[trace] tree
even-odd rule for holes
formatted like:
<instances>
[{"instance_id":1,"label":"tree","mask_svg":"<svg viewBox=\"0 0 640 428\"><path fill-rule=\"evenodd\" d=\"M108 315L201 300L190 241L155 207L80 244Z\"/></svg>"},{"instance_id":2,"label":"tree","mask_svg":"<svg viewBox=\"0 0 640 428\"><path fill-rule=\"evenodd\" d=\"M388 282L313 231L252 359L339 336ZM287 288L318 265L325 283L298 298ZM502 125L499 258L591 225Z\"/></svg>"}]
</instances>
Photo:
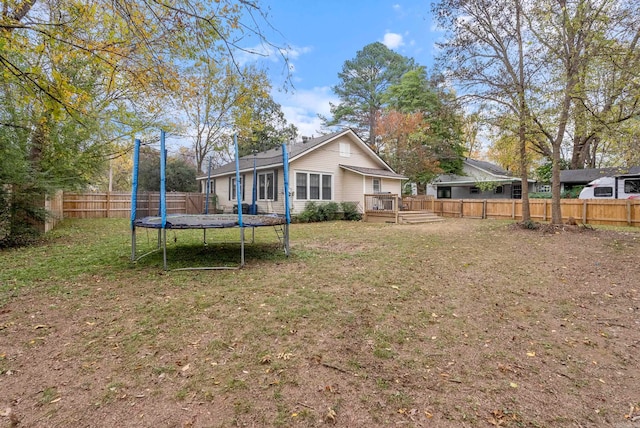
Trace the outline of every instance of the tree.
<instances>
[{"instance_id":1,"label":"tree","mask_svg":"<svg viewBox=\"0 0 640 428\"><path fill-rule=\"evenodd\" d=\"M396 84L391 85L383 94L382 98L386 106L381 114L376 132L378 136L377 146L382 157L390 162L392 166L423 187L437 174L442 172L454 174L461 172L462 167L461 114L458 110L454 94L439 87L435 79L429 80L425 67L419 66L405 73Z\"/></svg>"},{"instance_id":2,"label":"tree","mask_svg":"<svg viewBox=\"0 0 640 428\"><path fill-rule=\"evenodd\" d=\"M196 62L208 61L221 62L222 57L234 57L245 35L257 36L263 43L270 44L259 31L261 23L266 25L265 14L255 4L241 0L221 0L214 3L203 0L178 0L167 3L142 0L97 0L93 2L41 0L4 1L0 16L0 90L5 107L0 113L0 151L4 161L12 162L11 172L2 174L0 183L12 225L31 225L34 219L30 215L46 189L81 187L106 168L106 160L113 154L112 143L168 120L163 118L169 95L180 89L181 69Z\"/></svg>"},{"instance_id":3,"label":"tree","mask_svg":"<svg viewBox=\"0 0 640 428\"><path fill-rule=\"evenodd\" d=\"M167 156L165 175L165 188L167 192L195 192L198 190L196 180L196 171L195 166L184 160L179 153L178 155ZM141 147L139 157L138 182L138 187L139 191L149 191L156 192L160 190L161 171L160 170L160 151L149 147Z\"/></svg>"},{"instance_id":4,"label":"tree","mask_svg":"<svg viewBox=\"0 0 640 428\"><path fill-rule=\"evenodd\" d=\"M429 125L422 112L408 113L403 113L397 110L387 110L378 118L376 133L384 143L381 155L394 170L408 177L410 181L415 182L424 191L427 185L435 176L443 171L436 153L428 144Z\"/></svg>"},{"instance_id":5,"label":"tree","mask_svg":"<svg viewBox=\"0 0 640 428\"><path fill-rule=\"evenodd\" d=\"M289 124L284 116L280 105L276 103L269 94L265 93L263 97L250 96L244 98L242 103L234 111L235 121L238 132L239 155L244 156L256 152L265 151L295 139L297 135L297 129L293 124Z\"/></svg>"},{"instance_id":6,"label":"tree","mask_svg":"<svg viewBox=\"0 0 640 428\"><path fill-rule=\"evenodd\" d=\"M449 32L446 42L441 43L442 53L439 57L440 64L446 68L448 76L461 85L464 96L473 101L489 104L495 111L512 115L517 118L518 124L516 133L519 145L521 178L523 190L522 194L523 222L530 219L528 196L528 170L526 152L528 126L530 116L527 95L531 91L530 78L537 72L535 62L531 59L537 57L537 50L532 45L525 49L525 17L523 13L523 2L519 0L490 1L486 0L441 0L433 6L441 26Z\"/></svg>"},{"instance_id":7,"label":"tree","mask_svg":"<svg viewBox=\"0 0 640 428\"><path fill-rule=\"evenodd\" d=\"M362 50L357 52L355 58L344 63L342 70L338 75L340 83L333 87L333 91L337 94L341 102L337 105L331 105L331 111L333 118L325 121L327 125L348 124L377 152L375 131L376 127L376 118L383 104L382 95L390 85L399 81L402 75L414 67L414 61L392 51L380 42L376 42L365 46Z\"/></svg>"}]
</instances>

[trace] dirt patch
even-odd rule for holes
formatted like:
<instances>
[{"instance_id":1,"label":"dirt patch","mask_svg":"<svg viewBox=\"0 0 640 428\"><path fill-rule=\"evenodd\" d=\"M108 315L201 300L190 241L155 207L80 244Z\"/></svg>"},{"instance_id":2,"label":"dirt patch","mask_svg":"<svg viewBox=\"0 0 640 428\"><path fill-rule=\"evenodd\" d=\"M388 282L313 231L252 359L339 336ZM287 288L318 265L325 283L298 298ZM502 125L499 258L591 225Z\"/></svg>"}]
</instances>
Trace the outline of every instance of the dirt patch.
<instances>
[{"instance_id":1,"label":"dirt patch","mask_svg":"<svg viewBox=\"0 0 640 428\"><path fill-rule=\"evenodd\" d=\"M6 304L0 308L0 424L7 426L138 426L142 427L321 426L366 427L377 426L640 427L640 286L638 279L640 240L639 233L579 228L524 230L504 222L449 219L442 223L402 226L354 224L293 225L291 230L292 258L249 259L243 271L163 272L155 266L132 266L111 261L90 273L44 276L18 291L3 291ZM91 229L64 241L69 252L86 241ZM32 263L56 263L49 249L32 258ZM77 250L78 263L94 249ZM12 257L4 252L0 262L9 267ZM16 267L14 282L22 275ZM112 251L126 253L124 246Z\"/></svg>"}]
</instances>

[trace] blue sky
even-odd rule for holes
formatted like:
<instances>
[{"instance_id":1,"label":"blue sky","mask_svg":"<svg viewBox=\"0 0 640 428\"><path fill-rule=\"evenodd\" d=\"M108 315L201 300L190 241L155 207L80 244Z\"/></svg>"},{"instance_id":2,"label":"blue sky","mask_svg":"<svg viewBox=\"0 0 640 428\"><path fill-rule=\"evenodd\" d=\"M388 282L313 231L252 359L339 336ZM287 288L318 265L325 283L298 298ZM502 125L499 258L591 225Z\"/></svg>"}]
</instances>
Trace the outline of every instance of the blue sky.
<instances>
[{"instance_id":1,"label":"blue sky","mask_svg":"<svg viewBox=\"0 0 640 428\"><path fill-rule=\"evenodd\" d=\"M317 114L330 116L329 103L338 101L330 88L338 83L338 74L346 60L353 59L358 51L368 44L378 41L402 55L413 58L418 64L425 65L430 73L436 51L435 43L442 34L438 32L430 11L430 0L383 1L379 0L263 0L259 5L269 13L269 21L278 32L270 31L266 34L268 39L278 45L289 45L288 55L292 69L293 90L287 92L277 91L284 84L283 62L278 54L272 50L264 62L269 68L274 88L273 97L280 104L288 121L298 127L300 135L310 136L319 134L320 124Z\"/></svg>"}]
</instances>

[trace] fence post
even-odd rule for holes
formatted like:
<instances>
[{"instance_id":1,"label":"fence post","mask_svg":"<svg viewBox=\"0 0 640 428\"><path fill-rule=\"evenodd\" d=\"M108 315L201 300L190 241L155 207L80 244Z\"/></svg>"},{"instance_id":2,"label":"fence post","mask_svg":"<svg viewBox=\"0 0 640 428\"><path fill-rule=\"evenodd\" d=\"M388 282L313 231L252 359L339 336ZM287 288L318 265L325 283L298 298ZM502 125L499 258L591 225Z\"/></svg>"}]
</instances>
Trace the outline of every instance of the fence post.
<instances>
[{"instance_id":1,"label":"fence post","mask_svg":"<svg viewBox=\"0 0 640 428\"><path fill-rule=\"evenodd\" d=\"M587 199L583 200L583 211L582 220L583 224L586 224L587 222Z\"/></svg>"},{"instance_id":2,"label":"fence post","mask_svg":"<svg viewBox=\"0 0 640 428\"><path fill-rule=\"evenodd\" d=\"M512 200L512 219L516 220L515 219L515 200L516 199Z\"/></svg>"},{"instance_id":3,"label":"fence post","mask_svg":"<svg viewBox=\"0 0 640 428\"><path fill-rule=\"evenodd\" d=\"M545 198L543 201L544 204L543 209L543 221L546 221L547 219L547 201Z\"/></svg>"},{"instance_id":4,"label":"fence post","mask_svg":"<svg viewBox=\"0 0 640 428\"><path fill-rule=\"evenodd\" d=\"M460 218L463 218L464 206L464 201L462 198L460 201Z\"/></svg>"},{"instance_id":5,"label":"fence post","mask_svg":"<svg viewBox=\"0 0 640 428\"><path fill-rule=\"evenodd\" d=\"M110 211L111 197L111 193L112 192L108 191L106 193L106 218L110 218Z\"/></svg>"},{"instance_id":6,"label":"fence post","mask_svg":"<svg viewBox=\"0 0 640 428\"><path fill-rule=\"evenodd\" d=\"M482 217L482 219L486 219L486 215L487 199L483 200Z\"/></svg>"},{"instance_id":7,"label":"fence post","mask_svg":"<svg viewBox=\"0 0 640 428\"><path fill-rule=\"evenodd\" d=\"M631 200L627 200L626 202L626 206L627 222L628 226L632 226L631 215L632 210L631 209Z\"/></svg>"}]
</instances>

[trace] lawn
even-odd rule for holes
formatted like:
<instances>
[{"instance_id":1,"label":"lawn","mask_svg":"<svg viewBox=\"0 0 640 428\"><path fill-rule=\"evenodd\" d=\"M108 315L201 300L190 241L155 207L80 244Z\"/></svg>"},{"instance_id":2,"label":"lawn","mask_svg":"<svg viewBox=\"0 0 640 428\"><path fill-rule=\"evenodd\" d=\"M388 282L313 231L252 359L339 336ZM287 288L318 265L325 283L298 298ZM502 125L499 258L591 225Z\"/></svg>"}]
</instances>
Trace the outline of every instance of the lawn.
<instances>
[{"instance_id":1,"label":"lawn","mask_svg":"<svg viewBox=\"0 0 640 428\"><path fill-rule=\"evenodd\" d=\"M508 221L449 219L440 223L417 225L388 225L348 222L291 225L291 257L285 257L272 228L257 228L254 243L246 246L246 268L238 270L164 272L158 252L131 264L130 234L126 220L67 220L39 246L0 252L0 424L4 426L59 427L206 427L373 426L640 427L640 234L637 230L568 228L549 233L514 228ZM202 247L202 232L186 231L168 234L170 267L238 262L237 230L209 232L210 244ZM153 247L158 237L153 231L138 231L139 251Z\"/></svg>"}]
</instances>

